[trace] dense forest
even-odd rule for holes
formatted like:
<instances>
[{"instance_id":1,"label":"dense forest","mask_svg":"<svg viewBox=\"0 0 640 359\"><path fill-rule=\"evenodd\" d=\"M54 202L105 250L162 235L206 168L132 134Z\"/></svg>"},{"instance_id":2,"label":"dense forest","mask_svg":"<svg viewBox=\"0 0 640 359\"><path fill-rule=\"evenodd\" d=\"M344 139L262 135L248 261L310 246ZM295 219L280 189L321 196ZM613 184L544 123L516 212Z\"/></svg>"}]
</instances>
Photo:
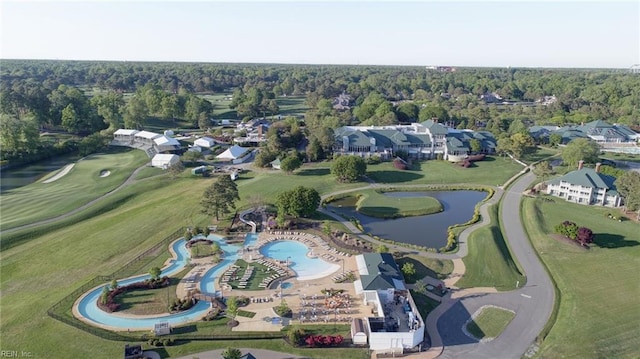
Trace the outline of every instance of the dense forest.
<instances>
[{"instance_id":1,"label":"dense forest","mask_svg":"<svg viewBox=\"0 0 640 359\"><path fill-rule=\"evenodd\" d=\"M167 121L167 128L175 127L177 119L204 129L210 126L213 104L203 98L203 94L234 94L231 105L240 119L279 112L275 99L284 96L304 96L310 109L305 116L310 137L327 140L327 130L346 124L392 124L435 118L459 128L485 128L499 135L533 124L573 124L599 119L635 127L640 126L640 76L629 72L599 69L467 68L458 68L453 73L420 67L250 64L116 62L3 60L0 69L0 136L3 160L32 160L45 154L76 150L85 146L85 151L102 142L111 130L121 127L142 128L150 117ZM64 131L84 139L61 143L46 143L39 140L39 133L45 130ZM337 111L332 105L332 100L341 94L348 94L349 105Z\"/></svg>"}]
</instances>

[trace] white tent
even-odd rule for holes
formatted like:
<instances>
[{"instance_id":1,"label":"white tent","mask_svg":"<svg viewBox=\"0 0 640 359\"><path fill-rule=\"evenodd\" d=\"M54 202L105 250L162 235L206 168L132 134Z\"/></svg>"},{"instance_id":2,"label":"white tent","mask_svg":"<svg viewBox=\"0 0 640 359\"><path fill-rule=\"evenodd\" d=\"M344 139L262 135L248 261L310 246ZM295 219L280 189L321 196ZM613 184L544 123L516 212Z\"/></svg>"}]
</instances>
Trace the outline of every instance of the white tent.
<instances>
[{"instance_id":1,"label":"white tent","mask_svg":"<svg viewBox=\"0 0 640 359\"><path fill-rule=\"evenodd\" d=\"M157 151L161 152L162 151L168 151L175 150L180 148L180 144L179 141L173 138L162 135L162 136L154 138L153 140L155 144Z\"/></svg>"},{"instance_id":2,"label":"white tent","mask_svg":"<svg viewBox=\"0 0 640 359\"><path fill-rule=\"evenodd\" d=\"M216 157L218 159L234 160L239 158L247 152L248 150L247 148L239 147L241 146L234 145Z\"/></svg>"},{"instance_id":3,"label":"white tent","mask_svg":"<svg viewBox=\"0 0 640 359\"><path fill-rule=\"evenodd\" d=\"M172 165L180 161L179 156L174 154L156 154L152 159L151 163L152 167L155 167L165 169L169 168Z\"/></svg>"},{"instance_id":4,"label":"white tent","mask_svg":"<svg viewBox=\"0 0 640 359\"><path fill-rule=\"evenodd\" d=\"M194 144L203 148L210 148L214 146L215 144L215 140L211 138L207 137L203 137L198 139L194 142Z\"/></svg>"}]
</instances>

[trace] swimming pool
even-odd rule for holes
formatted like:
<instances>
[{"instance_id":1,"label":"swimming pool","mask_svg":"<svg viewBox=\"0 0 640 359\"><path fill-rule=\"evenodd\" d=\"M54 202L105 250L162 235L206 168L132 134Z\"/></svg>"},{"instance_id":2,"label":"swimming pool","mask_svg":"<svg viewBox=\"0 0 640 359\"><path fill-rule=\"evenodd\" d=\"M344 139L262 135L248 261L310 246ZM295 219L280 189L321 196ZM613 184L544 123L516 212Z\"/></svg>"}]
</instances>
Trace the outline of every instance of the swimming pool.
<instances>
[{"instance_id":1,"label":"swimming pool","mask_svg":"<svg viewBox=\"0 0 640 359\"><path fill-rule=\"evenodd\" d=\"M285 240L282 240L269 243L259 249L264 256L279 260L285 261L289 259L291 269L296 272L298 280L310 280L324 277L340 269L340 265L326 262L319 258L308 258L307 253L311 251L308 246L300 242Z\"/></svg>"},{"instance_id":2,"label":"swimming pool","mask_svg":"<svg viewBox=\"0 0 640 359\"><path fill-rule=\"evenodd\" d=\"M205 314L210 308L210 304L206 301L200 301L189 310L172 314L145 316L133 316L125 317L117 313L109 313L102 310L97 306L97 301L101 294L104 286L100 286L92 290L79 300L77 307L78 313L86 320L96 324L120 330L125 329L137 330L153 328L156 323L167 322L174 326L197 320ZM212 234L207 238L217 242L225 253L225 259L205 273L201 281L203 294L212 295L216 292L213 285L216 277L237 259L237 251L240 247L228 244L221 238ZM190 257L189 251L186 247L184 238L174 242L171 246L176 256L162 271L161 276L174 274L182 270ZM148 279L151 275L147 274L118 281L118 285L122 286Z\"/></svg>"}]
</instances>

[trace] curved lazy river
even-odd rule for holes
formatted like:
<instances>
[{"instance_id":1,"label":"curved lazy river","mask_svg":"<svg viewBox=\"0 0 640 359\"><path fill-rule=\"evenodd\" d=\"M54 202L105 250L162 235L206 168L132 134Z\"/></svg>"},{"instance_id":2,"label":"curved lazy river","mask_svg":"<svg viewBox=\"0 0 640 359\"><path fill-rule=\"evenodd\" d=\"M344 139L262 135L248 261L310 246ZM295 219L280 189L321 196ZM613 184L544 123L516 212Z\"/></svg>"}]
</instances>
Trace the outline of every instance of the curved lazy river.
<instances>
[{"instance_id":1,"label":"curved lazy river","mask_svg":"<svg viewBox=\"0 0 640 359\"><path fill-rule=\"evenodd\" d=\"M117 330L133 330L152 329L156 323L167 322L173 326L195 321L205 315L210 308L210 304L205 301L200 301L189 310L173 314L153 315L125 315L118 313L109 313L98 308L97 302L106 284L94 288L79 299L76 303L76 314L83 320L95 325ZM200 281L200 287L203 294L212 296L216 294L214 286L215 280L223 271L237 259L239 246L228 244L218 236L211 235L207 238L216 241L224 252L224 259L205 273ZM161 276L174 274L182 270L186 265L190 256L184 238L172 243L171 248L175 257L162 271ZM151 277L147 274L124 279L117 282L121 286L143 281Z\"/></svg>"}]
</instances>

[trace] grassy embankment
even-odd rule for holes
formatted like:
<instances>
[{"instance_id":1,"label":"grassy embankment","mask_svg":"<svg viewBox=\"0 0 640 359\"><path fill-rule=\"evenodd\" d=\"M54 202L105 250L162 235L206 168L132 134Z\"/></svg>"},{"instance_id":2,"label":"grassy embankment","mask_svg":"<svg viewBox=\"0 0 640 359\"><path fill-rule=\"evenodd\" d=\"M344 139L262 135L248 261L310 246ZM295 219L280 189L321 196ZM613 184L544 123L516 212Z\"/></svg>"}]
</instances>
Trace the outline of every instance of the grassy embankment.
<instances>
[{"instance_id":1,"label":"grassy embankment","mask_svg":"<svg viewBox=\"0 0 640 359\"><path fill-rule=\"evenodd\" d=\"M3 230L61 215L85 204L116 188L126 180L134 170L150 160L143 151L135 150L121 151L117 149L109 153L92 155L78 162L67 174L53 182L43 184L42 180L19 188L15 188L0 195L0 209L2 213L0 224ZM103 170L111 172L108 176L104 177L99 176Z\"/></svg>"},{"instance_id":2,"label":"grassy embankment","mask_svg":"<svg viewBox=\"0 0 640 359\"><path fill-rule=\"evenodd\" d=\"M640 243L638 233L639 223L630 221L617 222L608 218L607 213L618 213L617 210L599 207L572 204L559 199L549 201L541 199L525 199L522 214L525 226L533 244L552 276L560 293L557 317L554 324L540 348L539 357L546 358L568 357L583 358L637 358L640 341L640 285L636 273L640 265ZM595 242L588 251L552 239L553 227L564 220L569 220L593 230L596 235Z\"/></svg>"},{"instance_id":3,"label":"grassy embankment","mask_svg":"<svg viewBox=\"0 0 640 359\"><path fill-rule=\"evenodd\" d=\"M468 243L469 250L467 256L463 259L466 269L464 276L455 285L462 288L479 287L494 287L499 290L510 290L515 289L517 280L521 284L525 284L525 278L519 271L512 257L501 231L500 226L498 212L499 207L495 204L489 208L489 214L491 223L476 230L469 236Z\"/></svg>"}]
</instances>

